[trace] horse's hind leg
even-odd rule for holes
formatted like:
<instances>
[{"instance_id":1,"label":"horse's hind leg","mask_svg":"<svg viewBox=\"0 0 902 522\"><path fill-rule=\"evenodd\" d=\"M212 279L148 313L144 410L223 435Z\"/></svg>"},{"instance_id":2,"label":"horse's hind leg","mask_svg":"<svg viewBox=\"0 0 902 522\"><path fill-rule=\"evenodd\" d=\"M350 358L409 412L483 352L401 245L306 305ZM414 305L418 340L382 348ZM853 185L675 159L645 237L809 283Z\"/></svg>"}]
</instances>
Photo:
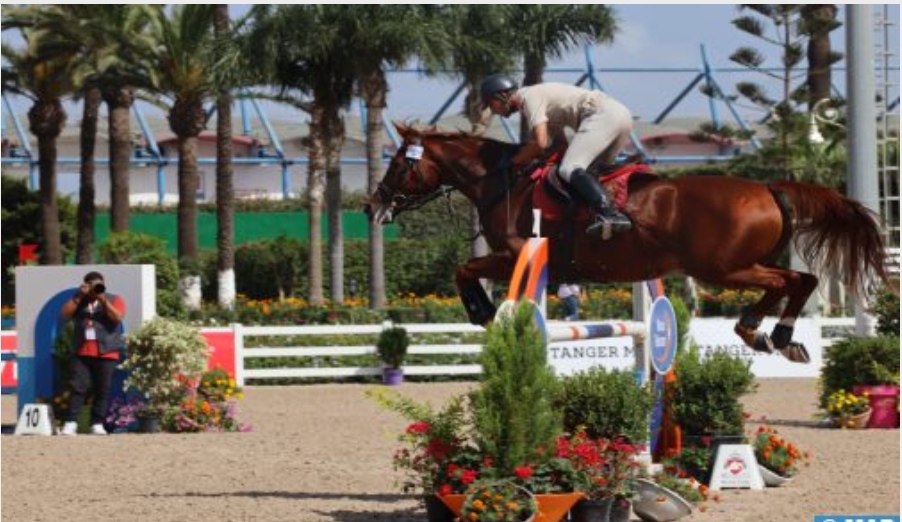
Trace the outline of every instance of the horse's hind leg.
<instances>
[{"instance_id":1,"label":"horse's hind leg","mask_svg":"<svg viewBox=\"0 0 902 522\"><path fill-rule=\"evenodd\" d=\"M789 271L791 275L787 279L787 293L789 300L782 314L780 320L774 328L771 335L774 347L782 353L789 361L806 363L810 361L809 355L803 344L793 341L794 324L806 302L818 284L818 278L810 273Z\"/></svg>"},{"instance_id":2,"label":"horse's hind leg","mask_svg":"<svg viewBox=\"0 0 902 522\"><path fill-rule=\"evenodd\" d=\"M760 265L756 265L750 268L731 273L717 283L726 286L751 287L763 289L765 293L757 302L745 308L734 328L735 333L750 347L757 351L771 353L774 349L774 345L769 336L758 329L765 315L787 294L785 270Z\"/></svg>"},{"instance_id":3,"label":"horse's hind leg","mask_svg":"<svg viewBox=\"0 0 902 522\"><path fill-rule=\"evenodd\" d=\"M750 347L757 351L771 353L774 349L774 344L768 335L758 329L764 317L780 300L786 293L781 289L766 290L763 296L755 303L743 309L742 314L733 331Z\"/></svg>"},{"instance_id":4,"label":"horse's hind leg","mask_svg":"<svg viewBox=\"0 0 902 522\"><path fill-rule=\"evenodd\" d=\"M792 362L806 362L810 360L806 349L802 344L792 341L795 321L808 297L817 286L818 279L811 274L785 269L756 265L751 268L735 272L723 279L723 283L727 285L762 288L766 292L758 302L745 309L734 330L747 345L758 351L771 352L775 349ZM757 330L763 318L784 296L788 296L789 300L781 316L770 337Z\"/></svg>"}]
</instances>

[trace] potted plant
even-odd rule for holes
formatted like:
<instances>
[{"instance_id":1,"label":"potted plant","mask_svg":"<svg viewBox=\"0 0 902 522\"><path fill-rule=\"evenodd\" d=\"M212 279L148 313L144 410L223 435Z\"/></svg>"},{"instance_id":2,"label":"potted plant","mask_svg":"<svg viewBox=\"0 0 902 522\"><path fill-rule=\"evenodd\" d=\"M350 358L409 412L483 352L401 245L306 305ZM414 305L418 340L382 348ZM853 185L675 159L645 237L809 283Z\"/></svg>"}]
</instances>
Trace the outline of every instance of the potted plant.
<instances>
[{"instance_id":1,"label":"potted plant","mask_svg":"<svg viewBox=\"0 0 902 522\"><path fill-rule=\"evenodd\" d=\"M389 385L397 385L403 383L403 370L401 367L406 357L409 344L409 338L406 330L402 327L391 327L383 330L380 334L376 345L378 357L383 362L383 383Z\"/></svg>"},{"instance_id":2,"label":"potted plant","mask_svg":"<svg viewBox=\"0 0 902 522\"><path fill-rule=\"evenodd\" d=\"M512 478L498 480L484 481L478 482L471 487L461 509L461 519L470 522L522 522L533 521L539 513L539 508L535 498L529 491L515 483Z\"/></svg>"},{"instance_id":3,"label":"potted plant","mask_svg":"<svg viewBox=\"0 0 902 522\"><path fill-rule=\"evenodd\" d=\"M622 437L611 440L602 438L590 439L584 430L579 430L571 437L563 437L558 441L557 448L558 455L570 459L578 477L578 489L584 492L586 497L577 502L571 511L571 522L592 522L621 520L625 517L628 521L630 501L634 493L632 480L638 476L641 467L637 459L644 448L642 445L633 445Z\"/></svg>"},{"instance_id":4,"label":"potted plant","mask_svg":"<svg viewBox=\"0 0 902 522\"><path fill-rule=\"evenodd\" d=\"M842 389L839 389L829 395L826 400L826 406L827 414L832 424L837 428L863 429L868 426L869 419L872 414L869 401L867 397L857 395Z\"/></svg>"},{"instance_id":5,"label":"potted plant","mask_svg":"<svg viewBox=\"0 0 902 522\"><path fill-rule=\"evenodd\" d=\"M522 475L530 475L528 491L536 496L544 522L554 522L564 516L572 505L583 496L582 492L562 490L574 487L551 479L564 476L550 472L546 480L535 480L544 475L543 471L566 464L549 449L554 447L557 438L562 432L562 419L552 402L557 390L558 382L548 362L543 337L535 324L533 307L529 303L521 302L516 306L514 313L489 326L485 347L480 357L483 371L481 386L470 393L473 422L473 440L482 455L491 456L495 478L518 477L517 469Z\"/></svg>"},{"instance_id":6,"label":"potted plant","mask_svg":"<svg viewBox=\"0 0 902 522\"><path fill-rule=\"evenodd\" d=\"M808 454L801 451L796 446L779 435L777 430L768 426L760 426L752 440L753 450L766 486L780 486L791 480L799 471L799 463L808 460Z\"/></svg>"},{"instance_id":7,"label":"potted plant","mask_svg":"<svg viewBox=\"0 0 902 522\"><path fill-rule=\"evenodd\" d=\"M377 401L411 420L401 439L405 444L395 455L395 467L406 471L405 489L412 488L426 494L429 521L446 521L460 515L465 506L476 506L478 491L474 484L513 483L533 496L540 509L536 519L545 522L558 522L584 494L576 489L581 482L572 461L555 450L562 432L561 417L552 404L558 383L547 361L543 338L534 323L533 308L522 303L513 315L489 327L486 345L480 358L483 369L481 386L463 397L455 398L438 413L429 406L383 392L369 392ZM434 497L439 499L451 510L451 517L430 505Z\"/></svg>"},{"instance_id":8,"label":"potted plant","mask_svg":"<svg viewBox=\"0 0 902 522\"><path fill-rule=\"evenodd\" d=\"M466 413L466 395L452 397L442 408L438 409L427 403L422 403L387 389L371 389L366 394L382 406L403 416L409 423L406 428L398 437L401 446L393 456L394 469L405 474L400 483L402 491L422 495L430 522L451 522L455 517L438 496L456 495L461 503L468 487L476 481L483 466L476 451L469 443L469 423Z\"/></svg>"},{"instance_id":9,"label":"potted plant","mask_svg":"<svg viewBox=\"0 0 902 522\"><path fill-rule=\"evenodd\" d=\"M142 393L147 402L138 414L139 424L144 423L146 431L159 430L159 420L169 407L178 405L184 396L186 389L195 386L207 365L209 351L204 339L196 329L178 321L157 317L144 323L135 331L125 336L128 357L119 367L128 372L124 386Z\"/></svg>"},{"instance_id":10,"label":"potted plant","mask_svg":"<svg viewBox=\"0 0 902 522\"><path fill-rule=\"evenodd\" d=\"M204 372L196 388L188 387L182 399L176 406L168 408L162 417L162 426L165 431L178 433L193 432L217 432L250 431L250 426L237 421L237 401L243 397L242 390L224 369L217 368Z\"/></svg>"},{"instance_id":11,"label":"potted plant","mask_svg":"<svg viewBox=\"0 0 902 522\"><path fill-rule=\"evenodd\" d=\"M824 364L821 370L821 406L827 409L829 396L840 390L847 390L857 395L867 396L872 412L867 426L873 428L899 428L899 415L898 411L900 356L898 337L877 337L848 339L830 346L825 353Z\"/></svg>"}]
</instances>

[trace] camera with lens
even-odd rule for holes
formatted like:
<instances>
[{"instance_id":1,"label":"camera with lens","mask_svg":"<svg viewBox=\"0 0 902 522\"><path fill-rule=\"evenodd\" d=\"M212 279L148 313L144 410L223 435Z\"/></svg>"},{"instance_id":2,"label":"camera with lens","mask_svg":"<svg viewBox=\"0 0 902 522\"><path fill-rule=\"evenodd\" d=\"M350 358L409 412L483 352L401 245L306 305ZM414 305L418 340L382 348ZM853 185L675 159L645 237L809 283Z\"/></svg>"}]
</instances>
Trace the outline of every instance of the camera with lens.
<instances>
[{"instance_id":1,"label":"camera with lens","mask_svg":"<svg viewBox=\"0 0 902 522\"><path fill-rule=\"evenodd\" d=\"M96 295L102 294L105 293L106 289L105 285L101 282L97 282L91 287L91 291Z\"/></svg>"}]
</instances>

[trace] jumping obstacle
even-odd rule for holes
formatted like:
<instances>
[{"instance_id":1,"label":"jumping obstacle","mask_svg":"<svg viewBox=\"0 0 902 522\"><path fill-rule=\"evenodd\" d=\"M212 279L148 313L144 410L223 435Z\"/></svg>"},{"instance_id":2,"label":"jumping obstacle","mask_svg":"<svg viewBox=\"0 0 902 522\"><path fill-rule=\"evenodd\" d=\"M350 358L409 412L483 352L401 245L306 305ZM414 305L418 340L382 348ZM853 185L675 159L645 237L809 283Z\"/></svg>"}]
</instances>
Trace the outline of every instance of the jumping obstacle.
<instances>
[{"instance_id":1,"label":"jumping obstacle","mask_svg":"<svg viewBox=\"0 0 902 522\"><path fill-rule=\"evenodd\" d=\"M646 318L646 322L626 321L617 321L572 325L547 321L546 303L549 278L547 238L533 237L522 248L513 272L506 301L499 307L496 321L512 314L517 304L525 299L534 306L536 323L545 340L546 346L554 342L629 336L634 338L636 359L634 371L639 385L654 381L655 402L650 427L650 450L655 457L677 453L682 449L679 430L673 423L664 399L666 387L676 380L672 367L678 343L676 317L672 306L663 291L663 284L660 280L648 281L648 290L654 300L648 313L641 314Z\"/></svg>"},{"instance_id":2,"label":"jumping obstacle","mask_svg":"<svg viewBox=\"0 0 902 522\"><path fill-rule=\"evenodd\" d=\"M640 384L647 381L651 362L648 355L649 326L646 322L613 321L585 324L570 324L559 322L548 321L546 311L547 288L549 280L548 263L548 238L537 237L529 240L522 249L512 275L507 298L498 310L498 319L510 314L518 302L525 300L534 305L536 323L547 344L558 342L630 336L634 338L637 359L635 371Z\"/></svg>"}]
</instances>

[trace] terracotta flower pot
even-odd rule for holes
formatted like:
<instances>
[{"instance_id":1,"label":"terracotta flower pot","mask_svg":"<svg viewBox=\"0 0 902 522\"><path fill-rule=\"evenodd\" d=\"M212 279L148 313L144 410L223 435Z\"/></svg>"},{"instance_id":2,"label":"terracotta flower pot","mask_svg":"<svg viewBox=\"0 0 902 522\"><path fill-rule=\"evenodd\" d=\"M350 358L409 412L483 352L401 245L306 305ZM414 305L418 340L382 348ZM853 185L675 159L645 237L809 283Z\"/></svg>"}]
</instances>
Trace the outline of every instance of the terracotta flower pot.
<instances>
[{"instance_id":1,"label":"terracotta flower pot","mask_svg":"<svg viewBox=\"0 0 902 522\"><path fill-rule=\"evenodd\" d=\"M584 494L580 492L572 493L548 494L540 494L534 495L539 508L538 516L535 518L535 522L557 522L563 519L569 511L580 499L584 498Z\"/></svg>"},{"instance_id":2,"label":"terracotta flower pot","mask_svg":"<svg viewBox=\"0 0 902 522\"><path fill-rule=\"evenodd\" d=\"M572 506L585 496L580 492L573 493L549 494L538 494L534 495L537 504L539 508L538 516L534 517L534 522L559 522L569 511ZM466 496L463 494L451 494L449 495L440 495L439 498L455 515L460 516Z\"/></svg>"},{"instance_id":3,"label":"terracotta flower pot","mask_svg":"<svg viewBox=\"0 0 902 522\"><path fill-rule=\"evenodd\" d=\"M430 522L453 522L457 515L445 504L440 496L436 495L426 495L424 500L427 516L427 520ZM461 506L463 501L461 499Z\"/></svg>"},{"instance_id":4,"label":"terracotta flower pot","mask_svg":"<svg viewBox=\"0 0 902 522\"><path fill-rule=\"evenodd\" d=\"M462 510L466 495L462 494L448 494L446 495L437 495L440 500L455 514L453 515L459 516Z\"/></svg>"},{"instance_id":5,"label":"terracotta flower pot","mask_svg":"<svg viewBox=\"0 0 902 522\"><path fill-rule=\"evenodd\" d=\"M868 424L872 411L869 409L861 414L844 416L842 417L834 418L834 423L838 428L857 429L864 429L868 427Z\"/></svg>"}]
</instances>

